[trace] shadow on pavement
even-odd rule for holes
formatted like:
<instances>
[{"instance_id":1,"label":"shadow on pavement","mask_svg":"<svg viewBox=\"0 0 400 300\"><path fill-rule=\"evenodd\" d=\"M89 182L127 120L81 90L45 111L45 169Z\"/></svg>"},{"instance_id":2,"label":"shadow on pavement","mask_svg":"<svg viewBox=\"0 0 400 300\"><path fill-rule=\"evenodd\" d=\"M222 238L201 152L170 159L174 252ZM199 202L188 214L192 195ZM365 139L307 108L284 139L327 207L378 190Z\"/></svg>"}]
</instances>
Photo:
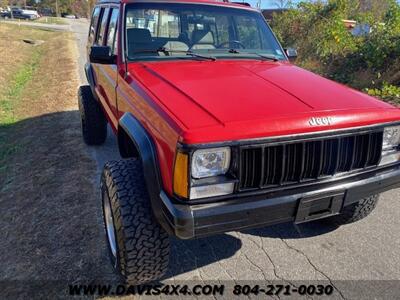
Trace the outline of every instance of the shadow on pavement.
<instances>
[{"instance_id":1,"label":"shadow on pavement","mask_svg":"<svg viewBox=\"0 0 400 300\"><path fill-rule=\"evenodd\" d=\"M169 270L164 279L166 279L195 270L198 268L206 266L224 259L226 259L234 255L241 248L242 244L241 240L228 234L221 234L214 236L193 240L183 240L173 239L171 244L172 248ZM184 275L180 279L186 279ZM216 268L217 271L220 268Z\"/></svg>"},{"instance_id":2,"label":"shadow on pavement","mask_svg":"<svg viewBox=\"0 0 400 300\"><path fill-rule=\"evenodd\" d=\"M254 235L262 237L274 238L291 239L296 239L307 238L325 234L336 230L339 226L330 222L328 218L315 221L298 225L291 223L287 223L275 225L263 228L253 229L243 231L243 233Z\"/></svg>"}]
</instances>

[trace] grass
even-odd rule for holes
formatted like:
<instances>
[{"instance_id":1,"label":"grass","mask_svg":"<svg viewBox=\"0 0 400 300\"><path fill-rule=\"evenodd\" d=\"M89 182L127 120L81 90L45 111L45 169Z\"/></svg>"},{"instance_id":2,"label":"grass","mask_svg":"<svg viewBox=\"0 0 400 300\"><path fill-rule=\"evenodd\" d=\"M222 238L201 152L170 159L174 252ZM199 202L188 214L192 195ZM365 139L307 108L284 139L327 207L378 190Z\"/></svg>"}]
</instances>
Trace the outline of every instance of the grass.
<instances>
[{"instance_id":1,"label":"grass","mask_svg":"<svg viewBox=\"0 0 400 300\"><path fill-rule=\"evenodd\" d=\"M51 24L62 25L67 25L68 23L63 19L59 17L50 17L44 16L34 21L34 22L39 23Z\"/></svg>"},{"instance_id":2,"label":"grass","mask_svg":"<svg viewBox=\"0 0 400 300\"><path fill-rule=\"evenodd\" d=\"M7 140L9 126L18 120L14 112L14 107L18 105L18 101L26 85L32 78L34 72L37 67L42 52L36 50L32 52L32 60L29 62L21 66L15 74L9 87L4 96L0 97L0 127L5 129L0 131L0 174L6 172L7 168L6 161L8 157L17 152L20 147L20 145L12 143L8 143Z\"/></svg>"},{"instance_id":3,"label":"grass","mask_svg":"<svg viewBox=\"0 0 400 300\"><path fill-rule=\"evenodd\" d=\"M19 67L14 75L10 81L11 83L8 88L5 94L0 97L0 125L4 125L11 124L17 121L17 118L14 112L14 109L23 91L25 86L31 79L41 57L41 53L40 48L35 47L32 52L31 60L25 63ZM1 152L0 154L0 162L1 160Z\"/></svg>"},{"instance_id":4,"label":"grass","mask_svg":"<svg viewBox=\"0 0 400 300\"><path fill-rule=\"evenodd\" d=\"M21 107L28 106L26 102L29 97L34 95L37 91L27 91L27 86L34 80L40 81L42 79L35 77L41 62L46 55L53 55L46 50L45 44L37 46L31 45L23 42L23 39L41 40L45 42L58 34L52 32L48 32L38 29L17 26L9 24L0 24L0 40L4 41L0 46L0 80L0 179L7 171L10 158L20 150L23 146L22 142L15 138L15 125L24 118L24 114L19 112Z\"/></svg>"},{"instance_id":5,"label":"grass","mask_svg":"<svg viewBox=\"0 0 400 300\"><path fill-rule=\"evenodd\" d=\"M6 21L23 22L30 22L46 24L59 25L68 25L68 23L63 19L59 17L49 17L45 16L35 20L31 20L9 19Z\"/></svg>"},{"instance_id":6,"label":"grass","mask_svg":"<svg viewBox=\"0 0 400 300\"><path fill-rule=\"evenodd\" d=\"M16 99L10 104L15 119L11 122L0 126L0 134L5 134L0 146L5 157L0 164L0 226L1 230L0 247L0 271L2 298L6 299L23 298L68 298L65 288L69 282L110 282L113 273L107 258L101 222L101 208L98 204L97 190L95 186L97 170L96 165L82 140L76 95L79 82L76 38L72 33L60 32L52 32L0 22L0 90L1 98L11 94ZM40 49L40 55L33 69L27 68L32 62L32 52ZM43 44L36 46L24 43L21 39L44 40Z\"/></svg>"}]
</instances>

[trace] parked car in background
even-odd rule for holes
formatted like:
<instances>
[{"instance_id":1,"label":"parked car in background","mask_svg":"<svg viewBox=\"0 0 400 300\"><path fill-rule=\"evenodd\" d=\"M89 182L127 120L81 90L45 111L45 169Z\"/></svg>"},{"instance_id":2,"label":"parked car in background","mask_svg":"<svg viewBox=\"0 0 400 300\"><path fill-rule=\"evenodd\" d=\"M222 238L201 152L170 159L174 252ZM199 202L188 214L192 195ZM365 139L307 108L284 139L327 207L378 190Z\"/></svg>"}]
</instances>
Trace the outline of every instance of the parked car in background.
<instances>
[{"instance_id":1,"label":"parked car in background","mask_svg":"<svg viewBox=\"0 0 400 300\"><path fill-rule=\"evenodd\" d=\"M38 19L40 16L36 9L32 8L31 8L25 7L27 8L22 9L22 15L26 17L28 19L35 20L33 19Z\"/></svg>"},{"instance_id":2,"label":"parked car in background","mask_svg":"<svg viewBox=\"0 0 400 300\"><path fill-rule=\"evenodd\" d=\"M11 18L11 12L6 10L4 10L0 12L0 18L7 19Z\"/></svg>"},{"instance_id":3,"label":"parked car in background","mask_svg":"<svg viewBox=\"0 0 400 300\"><path fill-rule=\"evenodd\" d=\"M31 8L23 9L19 7L12 7L11 9L0 12L0 17L5 19L9 19L13 18L16 19L33 20L37 19L41 16L40 15L35 9Z\"/></svg>"},{"instance_id":4,"label":"parked car in background","mask_svg":"<svg viewBox=\"0 0 400 300\"><path fill-rule=\"evenodd\" d=\"M61 17L64 18L73 19L77 19L78 17L76 15L67 13L61 13Z\"/></svg>"}]
</instances>

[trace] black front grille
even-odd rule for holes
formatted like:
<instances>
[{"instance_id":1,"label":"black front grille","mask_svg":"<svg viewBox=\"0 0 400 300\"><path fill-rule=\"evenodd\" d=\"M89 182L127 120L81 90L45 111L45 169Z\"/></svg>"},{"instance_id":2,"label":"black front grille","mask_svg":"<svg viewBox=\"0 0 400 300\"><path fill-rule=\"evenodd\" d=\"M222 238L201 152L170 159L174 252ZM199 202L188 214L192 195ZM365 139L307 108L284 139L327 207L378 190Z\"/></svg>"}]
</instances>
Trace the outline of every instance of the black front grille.
<instances>
[{"instance_id":1,"label":"black front grille","mask_svg":"<svg viewBox=\"0 0 400 300\"><path fill-rule=\"evenodd\" d=\"M274 145L248 146L240 148L240 190L263 188L292 184L315 180L334 175L375 166L379 163L381 155L383 133L380 131L347 136L333 137L324 139L312 140Z\"/></svg>"}]
</instances>

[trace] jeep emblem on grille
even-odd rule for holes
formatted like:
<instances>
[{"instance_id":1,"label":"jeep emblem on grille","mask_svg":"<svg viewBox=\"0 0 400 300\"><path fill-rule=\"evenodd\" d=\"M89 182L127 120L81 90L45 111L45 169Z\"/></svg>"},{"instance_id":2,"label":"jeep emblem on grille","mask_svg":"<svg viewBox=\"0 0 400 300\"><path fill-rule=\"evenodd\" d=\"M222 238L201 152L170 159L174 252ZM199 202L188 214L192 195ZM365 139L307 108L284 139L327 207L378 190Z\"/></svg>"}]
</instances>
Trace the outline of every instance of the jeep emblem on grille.
<instances>
[{"instance_id":1,"label":"jeep emblem on grille","mask_svg":"<svg viewBox=\"0 0 400 300\"><path fill-rule=\"evenodd\" d=\"M313 117L309 120L309 124L312 126L327 126L332 124L333 118L331 117Z\"/></svg>"}]
</instances>

